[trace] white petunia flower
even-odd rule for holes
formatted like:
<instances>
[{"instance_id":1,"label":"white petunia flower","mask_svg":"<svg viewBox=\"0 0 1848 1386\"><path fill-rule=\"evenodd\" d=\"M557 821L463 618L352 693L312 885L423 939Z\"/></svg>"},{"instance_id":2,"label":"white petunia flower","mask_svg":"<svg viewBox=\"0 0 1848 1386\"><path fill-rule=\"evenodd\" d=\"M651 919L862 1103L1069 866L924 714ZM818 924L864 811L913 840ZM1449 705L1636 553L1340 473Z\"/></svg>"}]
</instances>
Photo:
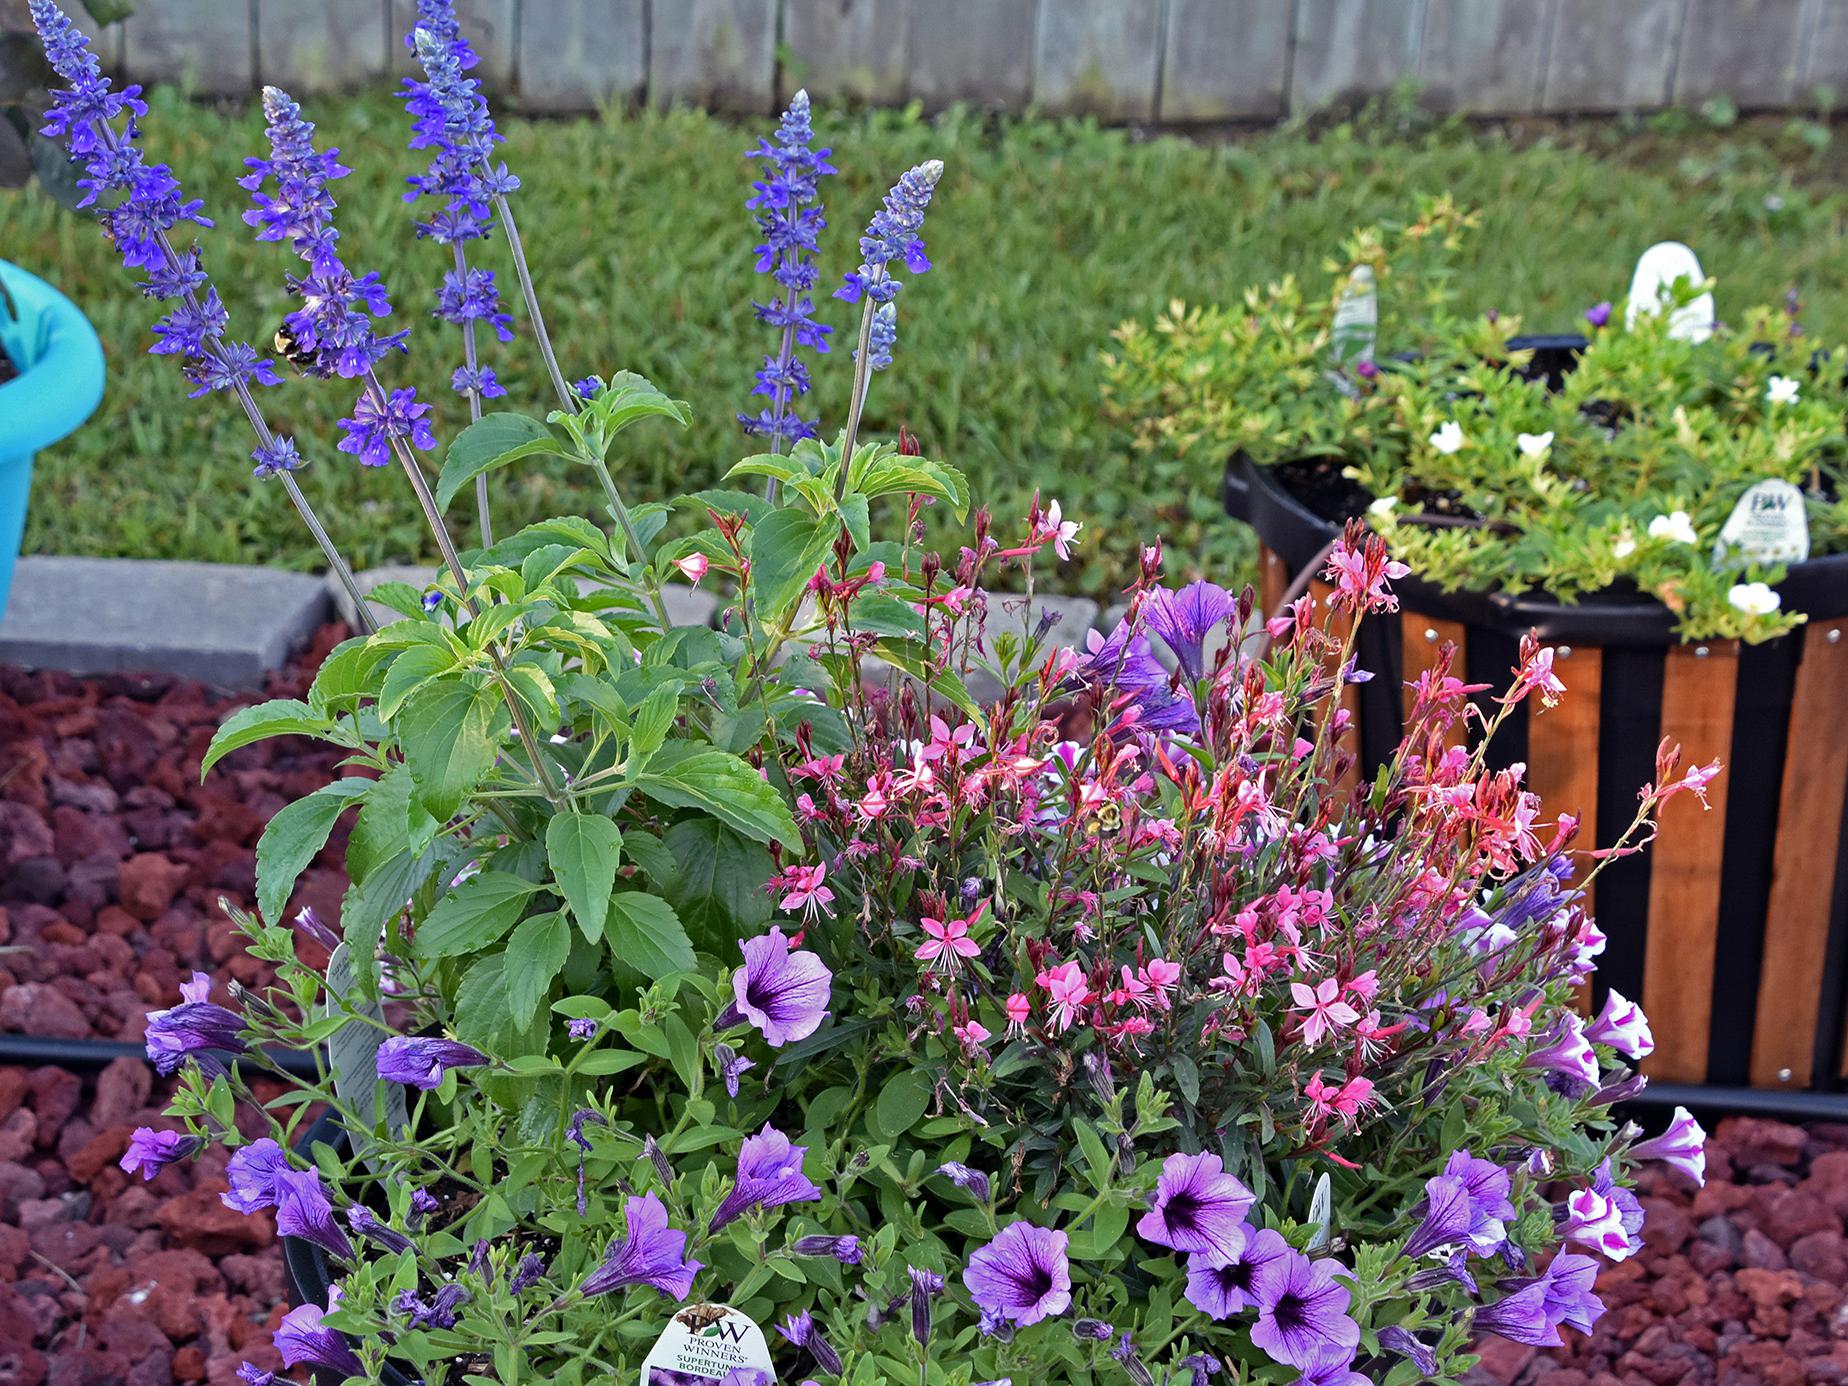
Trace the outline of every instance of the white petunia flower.
<instances>
[{"instance_id":1,"label":"white petunia flower","mask_svg":"<svg viewBox=\"0 0 1848 1386\"><path fill-rule=\"evenodd\" d=\"M1551 430L1541 434L1521 433L1517 436L1517 447L1522 454L1529 458L1537 458L1542 456L1549 450L1555 435Z\"/></svg>"},{"instance_id":2,"label":"white petunia flower","mask_svg":"<svg viewBox=\"0 0 1848 1386\"><path fill-rule=\"evenodd\" d=\"M1752 582L1733 585L1728 593L1728 602L1736 609L1749 615L1767 615L1779 609L1781 602L1780 595L1764 582Z\"/></svg>"},{"instance_id":3,"label":"white petunia flower","mask_svg":"<svg viewBox=\"0 0 1848 1386\"><path fill-rule=\"evenodd\" d=\"M1698 543L1698 537L1688 512L1677 510L1669 514L1660 514L1651 520L1648 527L1649 538L1668 539L1675 542L1691 545Z\"/></svg>"},{"instance_id":4,"label":"white petunia flower","mask_svg":"<svg viewBox=\"0 0 1848 1386\"><path fill-rule=\"evenodd\" d=\"M1399 498L1395 496L1385 496L1376 499L1368 505L1368 514L1380 519L1390 518L1399 503Z\"/></svg>"},{"instance_id":5,"label":"white petunia flower","mask_svg":"<svg viewBox=\"0 0 1848 1386\"><path fill-rule=\"evenodd\" d=\"M1428 438L1430 445L1442 454L1452 455L1459 451L1465 440L1460 424L1453 420L1446 420Z\"/></svg>"},{"instance_id":6,"label":"white petunia flower","mask_svg":"<svg viewBox=\"0 0 1848 1386\"><path fill-rule=\"evenodd\" d=\"M1769 381L1765 395L1766 402L1771 405L1792 404L1798 400L1800 389L1800 382L1794 378L1775 374Z\"/></svg>"}]
</instances>

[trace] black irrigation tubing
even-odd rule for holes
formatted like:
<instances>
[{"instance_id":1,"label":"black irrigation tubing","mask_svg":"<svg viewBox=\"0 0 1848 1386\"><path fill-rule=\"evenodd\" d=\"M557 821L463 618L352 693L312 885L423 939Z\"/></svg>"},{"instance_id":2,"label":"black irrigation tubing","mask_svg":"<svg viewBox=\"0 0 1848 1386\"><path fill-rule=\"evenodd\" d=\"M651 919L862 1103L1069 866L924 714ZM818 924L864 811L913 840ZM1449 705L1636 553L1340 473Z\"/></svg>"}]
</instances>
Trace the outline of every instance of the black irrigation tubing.
<instances>
[{"instance_id":1,"label":"black irrigation tubing","mask_svg":"<svg viewBox=\"0 0 1848 1386\"><path fill-rule=\"evenodd\" d=\"M139 1043L101 1040L55 1038L16 1034L0 1034L0 1064L52 1065L79 1072L100 1069L120 1058L147 1059L144 1047ZM316 1077L318 1072L313 1056L299 1051L274 1049L265 1051L264 1060L268 1066L301 1077Z\"/></svg>"}]
</instances>

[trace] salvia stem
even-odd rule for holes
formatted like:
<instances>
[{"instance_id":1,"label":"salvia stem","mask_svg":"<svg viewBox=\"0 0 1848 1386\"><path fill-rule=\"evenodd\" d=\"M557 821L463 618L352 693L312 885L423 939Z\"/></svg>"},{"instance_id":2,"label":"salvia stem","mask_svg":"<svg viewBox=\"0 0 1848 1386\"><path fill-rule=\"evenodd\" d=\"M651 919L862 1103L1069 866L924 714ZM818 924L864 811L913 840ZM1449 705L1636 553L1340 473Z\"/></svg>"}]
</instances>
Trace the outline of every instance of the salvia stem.
<instances>
[{"instance_id":1,"label":"salvia stem","mask_svg":"<svg viewBox=\"0 0 1848 1386\"><path fill-rule=\"evenodd\" d=\"M843 438L834 497L838 500L845 494L851 457L870 381L869 350L872 325L876 305L869 294L864 304L855 358L855 368L849 412Z\"/></svg>"},{"instance_id":2,"label":"salvia stem","mask_svg":"<svg viewBox=\"0 0 1848 1386\"><path fill-rule=\"evenodd\" d=\"M605 493L611 509L621 528L637 562L644 562L645 555L641 539L604 459L592 456L593 466ZM653 606L664 632L671 628L672 623L658 585L644 582L644 588Z\"/></svg>"},{"instance_id":3,"label":"salvia stem","mask_svg":"<svg viewBox=\"0 0 1848 1386\"><path fill-rule=\"evenodd\" d=\"M370 613L368 603L358 586L354 575L337 550L315 511L291 473L284 471L279 474L285 490L303 522L319 546L331 570L335 574L353 605L356 626L363 635L375 634L378 628Z\"/></svg>"},{"instance_id":4,"label":"salvia stem","mask_svg":"<svg viewBox=\"0 0 1848 1386\"><path fill-rule=\"evenodd\" d=\"M487 473L484 472L476 477L476 494L479 529L482 547L489 548L493 543ZM463 323L461 328L464 348L465 364L472 382L477 363L474 322L470 320ZM466 282L467 260L463 244L459 241L453 245L457 276ZM467 393L471 423L479 421L482 413L480 392L472 387Z\"/></svg>"},{"instance_id":5,"label":"salvia stem","mask_svg":"<svg viewBox=\"0 0 1848 1386\"><path fill-rule=\"evenodd\" d=\"M565 410L574 414L578 408L577 398L566 382L558 365L541 312L536 292L509 202L504 195L496 195L494 201L512 257L532 328L553 385Z\"/></svg>"}]
</instances>

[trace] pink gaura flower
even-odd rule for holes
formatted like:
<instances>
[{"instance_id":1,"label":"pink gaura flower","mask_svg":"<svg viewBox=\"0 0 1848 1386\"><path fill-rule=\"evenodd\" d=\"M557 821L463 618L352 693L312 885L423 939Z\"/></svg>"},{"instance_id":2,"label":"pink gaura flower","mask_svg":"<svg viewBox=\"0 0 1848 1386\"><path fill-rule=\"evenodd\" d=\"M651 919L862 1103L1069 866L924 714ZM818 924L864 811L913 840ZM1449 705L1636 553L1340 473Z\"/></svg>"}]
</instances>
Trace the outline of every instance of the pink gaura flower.
<instances>
[{"instance_id":1,"label":"pink gaura flower","mask_svg":"<svg viewBox=\"0 0 1848 1386\"><path fill-rule=\"evenodd\" d=\"M970 1050L978 1050L991 1036L991 1032L977 1020L970 1018L966 1023L951 1027L953 1034L964 1047Z\"/></svg>"},{"instance_id":2,"label":"pink gaura flower","mask_svg":"<svg viewBox=\"0 0 1848 1386\"><path fill-rule=\"evenodd\" d=\"M971 925L979 919L986 907L985 900L969 918L940 921L928 917L920 919L921 926L928 937L914 952L920 962L935 963L941 960L941 966L948 971L955 971L961 959L978 957L981 948L968 934Z\"/></svg>"},{"instance_id":3,"label":"pink gaura flower","mask_svg":"<svg viewBox=\"0 0 1848 1386\"><path fill-rule=\"evenodd\" d=\"M1010 1039L1024 1036L1027 1021L1030 1015L1030 1002L1025 994L1017 992L1009 995L1004 1004L1004 1010L1007 1020L1007 1032Z\"/></svg>"},{"instance_id":4,"label":"pink gaura flower","mask_svg":"<svg viewBox=\"0 0 1848 1386\"><path fill-rule=\"evenodd\" d=\"M1531 694L1537 696L1543 710L1555 706L1567 688L1554 671L1555 651L1553 647L1539 645L1537 638L1530 632L1521 638L1521 662L1516 672L1515 680L1506 697L1506 702L1511 704L1520 702Z\"/></svg>"},{"instance_id":5,"label":"pink gaura flower","mask_svg":"<svg viewBox=\"0 0 1848 1386\"><path fill-rule=\"evenodd\" d=\"M1338 1086L1325 1084L1319 1071L1311 1074L1303 1089L1305 1098L1311 1103L1313 1121L1324 1121L1331 1115L1340 1119L1344 1125L1351 1127L1361 1112L1374 1101L1373 1083L1365 1077L1355 1077Z\"/></svg>"},{"instance_id":6,"label":"pink gaura flower","mask_svg":"<svg viewBox=\"0 0 1848 1386\"><path fill-rule=\"evenodd\" d=\"M1084 1004L1091 999L1092 994L1082 968L1073 960L1038 974L1036 981L1049 992L1053 1005L1053 1019L1056 1030L1062 1033L1070 1028Z\"/></svg>"},{"instance_id":7,"label":"pink gaura flower","mask_svg":"<svg viewBox=\"0 0 1848 1386\"><path fill-rule=\"evenodd\" d=\"M673 565L692 585L697 586L710 569L710 560L706 554L698 552L673 560Z\"/></svg>"},{"instance_id":8,"label":"pink gaura flower","mask_svg":"<svg viewBox=\"0 0 1848 1386\"><path fill-rule=\"evenodd\" d=\"M1336 587L1329 604L1336 609L1391 612L1398 610L1398 600L1387 587L1387 582L1404 577L1412 571L1407 565L1389 558L1384 541L1377 536L1363 534L1354 525L1331 549L1323 576Z\"/></svg>"},{"instance_id":9,"label":"pink gaura flower","mask_svg":"<svg viewBox=\"0 0 1848 1386\"><path fill-rule=\"evenodd\" d=\"M1140 970L1140 978L1155 992L1157 1003L1165 1010L1169 1004L1169 999L1178 986L1182 973L1181 965L1156 957Z\"/></svg>"},{"instance_id":10,"label":"pink gaura flower","mask_svg":"<svg viewBox=\"0 0 1848 1386\"><path fill-rule=\"evenodd\" d=\"M793 912L799 909L807 920L812 921L821 913L832 914L833 891L823 883L827 874L825 863L817 863L813 866L793 865L771 880L770 889L784 891L780 906L785 911Z\"/></svg>"},{"instance_id":11,"label":"pink gaura flower","mask_svg":"<svg viewBox=\"0 0 1848 1386\"><path fill-rule=\"evenodd\" d=\"M1314 1046L1326 1035L1341 1027L1354 1024L1360 1017L1358 1012L1341 999L1341 986L1337 979L1329 976L1313 987L1301 982L1291 983L1290 990L1295 1003L1293 1009L1306 1012L1302 1025L1301 1037L1304 1043Z\"/></svg>"},{"instance_id":12,"label":"pink gaura flower","mask_svg":"<svg viewBox=\"0 0 1848 1386\"><path fill-rule=\"evenodd\" d=\"M1054 499L1039 520L1033 534L1033 543L1037 545L1051 544L1059 558L1063 561L1071 559L1071 546L1083 526L1078 522L1063 519L1059 501Z\"/></svg>"}]
</instances>

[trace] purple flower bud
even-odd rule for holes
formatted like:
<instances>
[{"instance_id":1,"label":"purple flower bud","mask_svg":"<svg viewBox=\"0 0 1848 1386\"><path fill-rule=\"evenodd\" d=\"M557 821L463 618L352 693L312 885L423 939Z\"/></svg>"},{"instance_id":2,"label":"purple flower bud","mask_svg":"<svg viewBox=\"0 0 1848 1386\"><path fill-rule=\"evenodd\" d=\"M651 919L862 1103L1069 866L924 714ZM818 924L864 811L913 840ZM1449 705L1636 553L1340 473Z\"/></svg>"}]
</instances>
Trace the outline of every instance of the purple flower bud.
<instances>
[{"instance_id":1,"label":"purple flower bud","mask_svg":"<svg viewBox=\"0 0 1848 1386\"><path fill-rule=\"evenodd\" d=\"M651 1133L644 1136L642 1156L649 1160L657 1177L665 1189L671 1189L675 1179L674 1172L666 1154Z\"/></svg>"},{"instance_id":2,"label":"purple flower bud","mask_svg":"<svg viewBox=\"0 0 1848 1386\"><path fill-rule=\"evenodd\" d=\"M407 1319L410 1328L432 1328L445 1330L454 1328L460 1307L472 1298L468 1290L460 1284L450 1282L438 1289L429 1302L424 1302L411 1290L400 1291L392 1300L392 1310Z\"/></svg>"},{"instance_id":3,"label":"purple flower bud","mask_svg":"<svg viewBox=\"0 0 1848 1386\"><path fill-rule=\"evenodd\" d=\"M1696 1184L1705 1186L1705 1132L1685 1107L1678 1106L1674 1111L1670 1125L1661 1135L1638 1143L1630 1149L1635 1158L1660 1160L1684 1174Z\"/></svg>"},{"instance_id":4,"label":"purple flower bud","mask_svg":"<svg viewBox=\"0 0 1848 1386\"><path fill-rule=\"evenodd\" d=\"M591 1040L598 1034L600 1027L596 1020L587 1018L573 1018L568 1021L567 1032L570 1038L581 1042Z\"/></svg>"},{"instance_id":5,"label":"purple flower bud","mask_svg":"<svg viewBox=\"0 0 1848 1386\"><path fill-rule=\"evenodd\" d=\"M1186 1358L1177 1364L1177 1369L1189 1373L1190 1379L1186 1386L1209 1386L1210 1379L1222 1370L1222 1364L1216 1357L1206 1353L1197 1353Z\"/></svg>"},{"instance_id":6,"label":"purple flower bud","mask_svg":"<svg viewBox=\"0 0 1848 1386\"><path fill-rule=\"evenodd\" d=\"M312 906L306 906L294 916L294 926L303 936L310 939L330 952L339 946L341 940L320 918Z\"/></svg>"},{"instance_id":7,"label":"purple flower bud","mask_svg":"<svg viewBox=\"0 0 1848 1386\"><path fill-rule=\"evenodd\" d=\"M206 1144L202 1138L182 1132L139 1127L131 1135L128 1146L120 1161L120 1168L129 1173L139 1172L145 1180L152 1180L163 1167L195 1155Z\"/></svg>"},{"instance_id":8,"label":"purple flower bud","mask_svg":"<svg viewBox=\"0 0 1848 1386\"><path fill-rule=\"evenodd\" d=\"M275 1380L275 1373L261 1369L248 1362L242 1362L237 1371L237 1379L249 1386L272 1386Z\"/></svg>"},{"instance_id":9,"label":"purple flower bud","mask_svg":"<svg viewBox=\"0 0 1848 1386\"><path fill-rule=\"evenodd\" d=\"M419 1226L431 1214L437 1211L440 1206L439 1200L423 1189L414 1189L410 1197L408 1220L413 1227Z\"/></svg>"},{"instance_id":10,"label":"purple flower bud","mask_svg":"<svg viewBox=\"0 0 1848 1386\"><path fill-rule=\"evenodd\" d=\"M306 1365L323 1368L347 1376L364 1376L365 1369L341 1332L322 1325L323 1310L313 1304L304 1304L286 1314L274 1335L274 1344L287 1367ZM338 1288L330 1293L329 1311L338 1306Z\"/></svg>"},{"instance_id":11,"label":"purple flower bud","mask_svg":"<svg viewBox=\"0 0 1848 1386\"><path fill-rule=\"evenodd\" d=\"M1612 304L1608 301L1603 301L1585 310L1584 316L1589 325L1595 328L1601 328L1607 325L1612 315Z\"/></svg>"},{"instance_id":12,"label":"purple flower bud","mask_svg":"<svg viewBox=\"0 0 1848 1386\"><path fill-rule=\"evenodd\" d=\"M798 1238L789 1246L793 1253L800 1256L817 1257L828 1256L845 1265L858 1265L863 1257L858 1238L852 1235L838 1236L816 1234Z\"/></svg>"},{"instance_id":13,"label":"purple flower bud","mask_svg":"<svg viewBox=\"0 0 1848 1386\"><path fill-rule=\"evenodd\" d=\"M1378 1340L1382 1348L1407 1358L1413 1362L1424 1377L1436 1377L1438 1369L1437 1358L1433 1351L1407 1330L1397 1325L1392 1325L1378 1331Z\"/></svg>"},{"instance_id":14,"label":"purple flower bud","mask_svg":"<svg viewBox=\"0 0 1848 1386\"><path fill-rule=\"evenodd\" d=\"M1097 1319L1080 1317L1072 1323L1072 1331L1074 1338L1080 1341L1103 1342L1109 1341L1115 1336L1116 1330L1111 1324Z\"/></svg>"},{"instance_id":15,"label":"purple flower bud","mask_svg":"<svg viewBox=\"0 0 1848 1386\"><path fill-rule=\"evenodd\" d=\"M425 1090L433 1090L440 1084L445 1073L454 1068L483 1066L492 1062L489 1056L474 1048L456 1041L432 1037L392 1036L379 1046L375 1060L379 1078Z\"/></svg>"},{"instance_id":16,"label":"purple flower bud","mask_svg":"<svg viewBox=\"0 0 1848 1386\"><path fill-rule=\"evenodd\" d=\"M714 1045L714 1058L718 1066L722 1081L730 1097L736 1099L740 1091L740 1082L742 1074L757 1067L753 1061L739 1054L728 1045L719 1043Z\"/></svg>"},{"instance_id":17,"label":"purple flower bud","mask_svg":"<svg viewBox=\"0 0 1848 1386\"><path fill-rule=\"evenodd\" d=\"M347 1220L349 1228L356 1234L382 1247L389 1253L396 1254L412 1249L413 1244L410 1239L381 1221L368 1209L355 1203L347 1209Z\"/></svg>"},{"instance_id":18,"label":"purple flower bud","mask_svg":"<svg viewBox=\"0 0 1848 1386\"><path fill-rule=\"evenodd\" d=\"M793 1345L805 1349L823 1373L839 1377L843 1368L842 1359L806 1310L796 1315L786 1318L778 1331Z\"/></svg>"},{"instance_id":19,"label":"purple flower bud","mask_svg":"<svg viewBox=\"0 0 1848 1386\"><path fill-rule=\"evenodd\" d=\"M537 1254L529 1253L523 1257L517 1268L509 1279L509 1291L517 1295L532 1287L546 1274L546 1264L543 1258Z\"/></svg>"},{"instance_id":20,"label":"purple flower bud","mask_svg":"<svg viewBox=\"0 0 1848 1386\"><path fill-rule=\"evenodd\" d=\"M247 1053L242 1016L212 1002L186 1001L174 1008L148 1013L145 1040L147 1054L159 1073L171 1076L189 1059L195 1060L205 1074L211 1077L226 1071L222 1055Z\"/></svg>"},{"instance_id":21,"label":"purple flower bud","mask_svg":"<svg viewBox=\"0 0 1848 1386\"><path fill-rule=\"evenodd\" d=\"M936 1173L949 1179L957 1188L969 1193L978 1204L988 1204L991 1196L990 1182L986 1174L958 1162L947 1162L937 1168Z\"/></svg>"},{"instance_id":22,"label":"purple flower bud","mask_svg":"<svg viewBox=\"0 0 1848 1386\"><path fill-rule=\"evenodd\" d=\"M1362 378L1370 380L1376 378L1379 373L1379 367L1372 359L1362 359L1355 365L1355 373Z\"/></svg>"},{"instance_id":23,"label":"purple flower bud","mask_svg":"<svg viewBox=\"0 0 1848 1386\"><path fill-rule=\"evenodd\" d=\"M944 1278L940 1274L909 1266L911 1323L913 1337L920 1346L929 1345L932 1329L932 1301L944 1288Z\"/></svg>"}]
</instances>

